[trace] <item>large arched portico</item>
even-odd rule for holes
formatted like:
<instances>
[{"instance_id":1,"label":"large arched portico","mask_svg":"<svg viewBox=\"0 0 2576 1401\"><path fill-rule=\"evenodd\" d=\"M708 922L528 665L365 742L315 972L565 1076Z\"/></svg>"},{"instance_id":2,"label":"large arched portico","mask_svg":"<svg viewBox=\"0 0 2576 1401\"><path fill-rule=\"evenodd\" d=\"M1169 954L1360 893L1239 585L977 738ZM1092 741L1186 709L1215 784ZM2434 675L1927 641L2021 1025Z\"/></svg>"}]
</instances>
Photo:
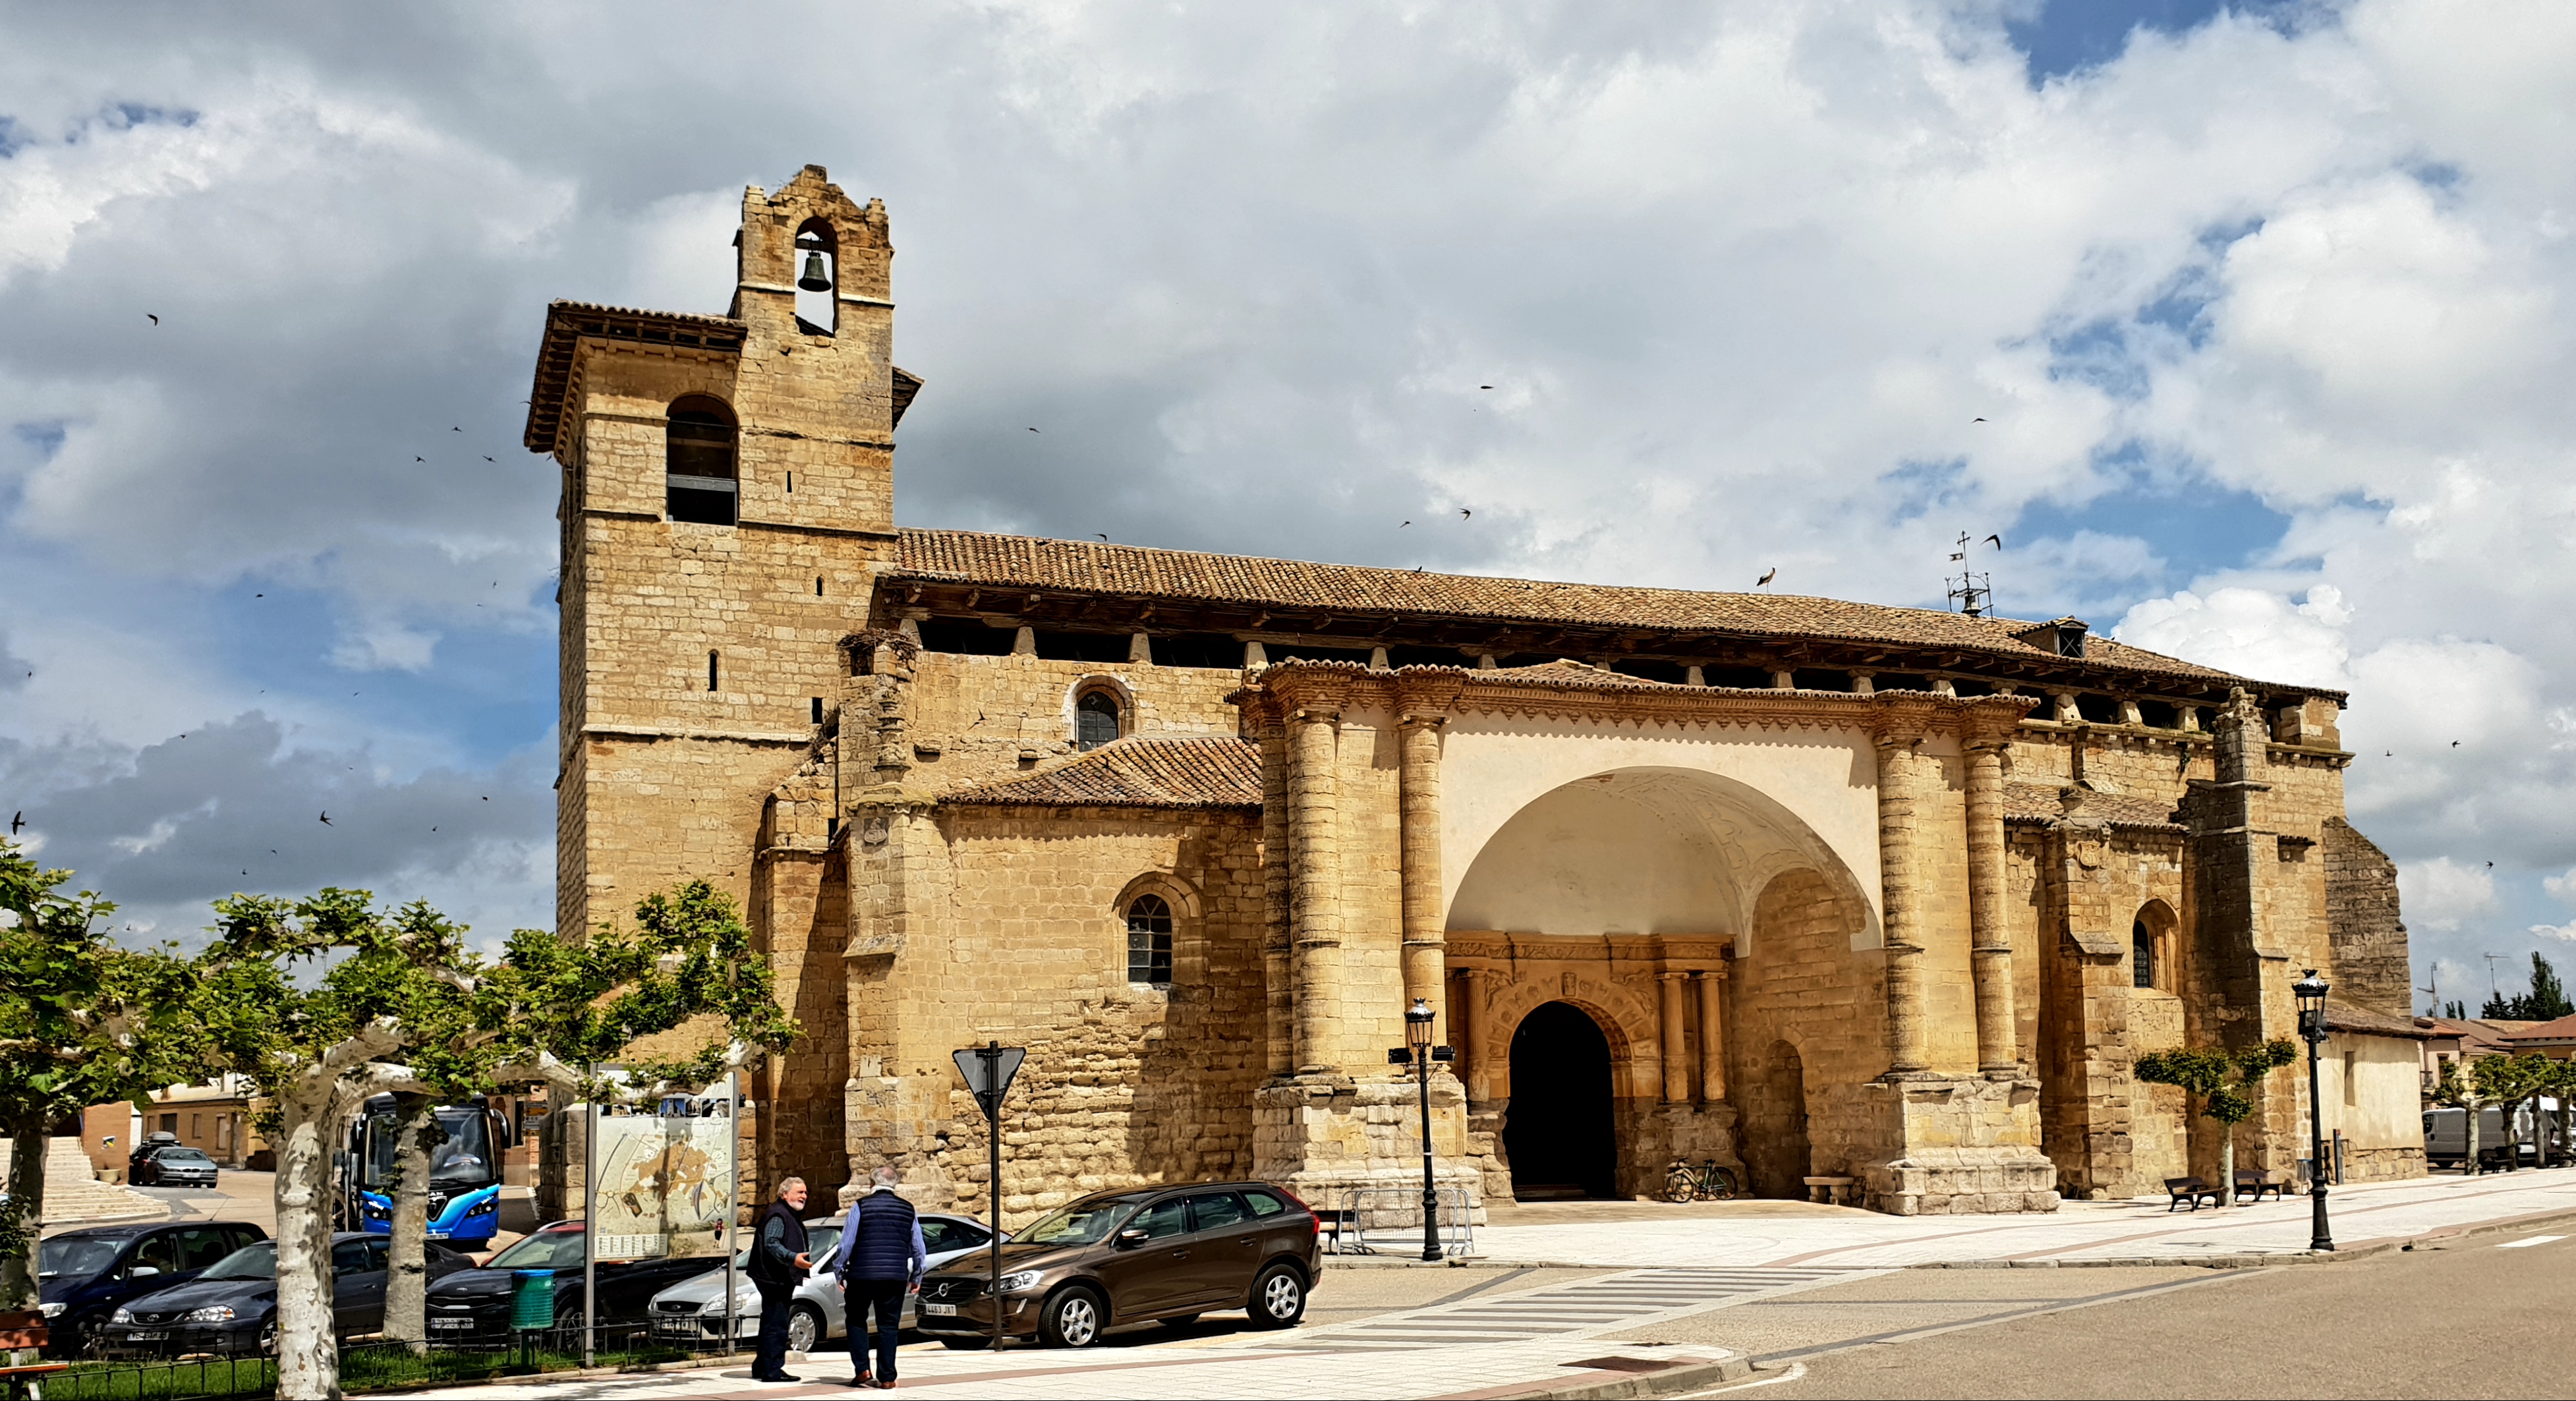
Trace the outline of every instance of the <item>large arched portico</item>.
<instances>
[{"instance_id":1,"label":"large arched portico","mask_svg":"<svg viewBox=\"0 0 2576 1401\"><path fill-rule=\"evenodd\" d=\"M1862 884L1797 817L1739 780L1702 770L1643 766L1590 775L1541 795L1499 827L1471 861L1448 911L1447 956L1466 1034L1471 1128L1495 1134L1510 1168L1487 1173L1488 1189L1566 1191L1564 1162L1615 1153L1612 1188L1622 1196L1658 1191L1671 1161L1715 1158L1743 1179L1737 1096L1730 1094L1729 978L1736 967L1760 958L1767 934L1784 938L1801 961L1812 961L1813 935L1830 924L1837 959L1870 967L1812 971L1872 986L1878 955ZM1537 1052L1523 1030L1561 1022L1563 1015L1582 1015L1599 1028L1609 1055L1607 1132L1571 1124L1582 1086L1528 1078ZM1805 904L1778 898L1776 890L1821 898L1833 917L1819 921ZM1524 1163L1525 1144L1540 1144L1545 1163ZM1592 1134L1594 1142L1561 1143L1567 1132ZM1777 1033L1760 1017L1766 1051ZM1863 1030L1884 1044L1874 1019Z\"/></svg>"}]
</instances>

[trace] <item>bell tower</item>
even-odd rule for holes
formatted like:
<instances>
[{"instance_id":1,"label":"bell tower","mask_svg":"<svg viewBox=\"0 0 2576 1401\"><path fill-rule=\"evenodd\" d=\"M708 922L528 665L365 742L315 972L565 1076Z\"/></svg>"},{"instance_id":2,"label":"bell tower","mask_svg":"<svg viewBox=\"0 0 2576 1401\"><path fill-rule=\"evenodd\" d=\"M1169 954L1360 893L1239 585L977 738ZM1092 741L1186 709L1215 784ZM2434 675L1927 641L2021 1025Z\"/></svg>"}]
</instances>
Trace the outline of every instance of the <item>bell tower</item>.
<instances>
[{"instance_id":1,"label":"bell tower","mask_svg":"<svg viewBox=\"0 0 2576 1401\"><path fill-rule=\"evenodd\" d=\"M892 484L894 429L919 382L893 366L889 226L883 202L856 203L811 164L775 192L746 189L736 244L737 287L724 315L644 311L558 301L548 309L524 445L556 458L562 471L557 933L574 937L606 919L626 918L643 894L702 876L748 901L763 800L804 758L839 681L838 639L863 623L875 573L896 557Z\"/></svg>"}]
</instances>

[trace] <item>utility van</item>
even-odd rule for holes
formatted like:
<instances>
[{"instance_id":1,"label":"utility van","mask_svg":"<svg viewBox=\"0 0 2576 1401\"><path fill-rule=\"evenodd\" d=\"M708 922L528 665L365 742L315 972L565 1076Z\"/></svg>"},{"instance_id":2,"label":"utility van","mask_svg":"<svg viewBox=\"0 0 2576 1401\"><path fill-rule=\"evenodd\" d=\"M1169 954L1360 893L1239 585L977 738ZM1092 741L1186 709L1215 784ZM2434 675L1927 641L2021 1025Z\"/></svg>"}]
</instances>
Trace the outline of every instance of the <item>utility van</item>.
<instances>
[{"instance_id":1,"label":"utility van","mask_svg":"<svg viewBox=\"0 0 2576 1401\"><path fill-rule=\"evenodd\" d=\"M2508 1165L2507 1152L2513 1153L2515 1166L2536 1164L2538 1151L2533 1104L2525 1103L2515 1114L2514 1131L2509 1137L2505 1130L2502 1107L2488 1106L2480 1110L2478 1154L2482 1170L2500 1170ZM2427 1109L2423 1114L2425 1152L2429 1167L2451 1167L2460 1165L2467 1158L2466 1109L2455 1107ZM2555 1100L2538 1100L2546 1126L2555 1129L2559 1117Z\"/></svg>"}]
</instances>

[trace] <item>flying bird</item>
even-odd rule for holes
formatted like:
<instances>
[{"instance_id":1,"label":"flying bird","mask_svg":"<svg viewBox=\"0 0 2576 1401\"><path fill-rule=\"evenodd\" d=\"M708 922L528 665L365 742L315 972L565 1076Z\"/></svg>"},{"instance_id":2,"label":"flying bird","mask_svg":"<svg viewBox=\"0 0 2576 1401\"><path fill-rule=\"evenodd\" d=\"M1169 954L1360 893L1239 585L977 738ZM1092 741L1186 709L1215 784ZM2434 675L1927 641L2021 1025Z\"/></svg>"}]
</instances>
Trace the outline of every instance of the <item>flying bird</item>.
<instances>
[{"instance_id":1,"label":"flying bird","mask_svg":"<svg viewBox=\"0 0 2576 1401\"><path fill-rule=\"evenodd\" d=\"M147 316L153 325L157 326L160 322L160 318L155 314L147 313Z\"/></svg>"},{"instance_id":2,"label":"flying bird","mask_svg":"<svg viewBox=\"0 0 2576 1401\"><path fill-rule=\"evenodd\" d=\"M1462 518L1468 519L1472 519L1472 509L1462 508L1461 511Z\"/></svg>"},{"instance_id":3,"label":"flying bird","mask_svg":"<svg viewBox=\"0 0 2576 1401\"><path fill-rule=\"evenodd\" d=\"M425 462L425 458L416 455L415 460L417 462Z\"/></svg>"},{"instance_id":4,"label":"flying bird","mask_svg":"<svg viewBox=\"0 0 2576 1401\"><path fill-rule=\"evenodd\" d=\"M1987 421L1984 417L1975 417L1971 422L1982 423Z\"/></svg>"},{"instance_id":5,"label":"flying bird","mask_svg":"<svg viewBox=\"0 0 2576 1401\"><path fill-rule=\"evenodd\" d=\"M2451 742L2451 747L2455 748L2460 747L2460 742L2455 740Z\"/></svg>"},{"instance_id":6,"label":"flying bird","mask_svg":"<svg viewBox=\"0 0 2576 1401\"><path fill-rule=\"evenodd\" d=\"M1491 385L1479 385L1480 390L1490 390L1495 387Z\"/></svg>"},{"instance_id":7,"label":"flying bird","mask_svg":"<svg viewBox=\"0 0 2576 1401\"><path fill-rule=\"evenodd\" d=\"M1992 543L2000 550L2002 547L1999 534L1990 534L1985 541Z\"/></svg>"},{"instance_id":8,"label":"flying bird","mask_svg":"<svg viewBox=\"0 0 2576 1401\"><path fill-rule=\"evenodd\" d=\"M331 825L331 820L328 816L326 810L319 815L319 821L326 825Z\"/></svg>"},{"instance_id":9,"label":"flying bird","mask_svg":"<svg viewBox=\"0 0 2576 1401\"><path fill-rule=\"evenodd\" d=\"M1412 523L1408 520L1407 520L1400 523L1399 529L1408 527Z\"/></svg>"},{"instance_id":10,"label":"flying bird","mask_svg":"<svg viewBox=\"0 0 2576 1401\"><path fill-rule=\"evenodd\" d=\"M461 427L452 427L451 431L461 432Z\"/></svg>"},{"instance_id":11,"label":"flying bird","mask_svg":"<svg viewBox=\"0 0 2576 1401\"><path fill-rule=\"evenodd\" d=\"M1026 430L1035 433L1041 431L1032 426Z\"/></svg>"},{"instance_id":12,"label":"flying bird","mask_svg":"<svg viewBox=\"0 0 2576 1401\"><path fill-rule=\"evenodd\" d=\"M14 816L10 829L13 835L22 830L25 825L23 810L19 810Z\"/></svg>"},{"instance_id":13,"label":"flying bird","mask_svg":"<svg viewBox=\"0 0 2576 1401\"><path fill-rule=\"evenodd\" d=\"M1776 576L1778 570L1774 567L1767 570L1757 581L1756 587L1763 587L1768 585Z\"/></svg>"},{"instance_id":14,"label":"flying bird","mask_svg":"<svg viewBox=\"0 0 2576 1401\"><path fill-rule=\"evenodd\" d=\"M490 462L496 461L493 457L486 455L483 460Z\"/></svg>"},{"instance_id":15,"label":"flying bird","mask_svg":"<svg viewBox=\"0 0 2576 1401\"><path fill-rule=\"evenodd\" d=\"M1096 533L1098 539L1104 542L1108 542L1108 537L1104 534Z\"/></svg>"}]
</instances>

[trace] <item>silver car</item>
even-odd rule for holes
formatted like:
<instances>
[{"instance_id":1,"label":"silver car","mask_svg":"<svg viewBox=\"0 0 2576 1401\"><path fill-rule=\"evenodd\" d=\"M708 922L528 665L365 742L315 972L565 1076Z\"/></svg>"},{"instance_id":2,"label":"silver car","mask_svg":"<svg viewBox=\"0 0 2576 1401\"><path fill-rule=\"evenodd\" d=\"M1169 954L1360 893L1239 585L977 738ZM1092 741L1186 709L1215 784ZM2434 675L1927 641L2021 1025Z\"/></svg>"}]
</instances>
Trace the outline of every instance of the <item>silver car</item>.
<instances>
[{"instance_id":1,"label":"silver car","mask_svg":"<svg viewBox=\"0 0 2576 1401\"><path fill-rule=\"evenodd\" d=\"M843 1293L832 1274L844 1218L836 1217L806 1221L812 1269L795 1293L787 1343L792 1352L811 1352L823 1340L847 1336ZM654 1296L648 1310L657 1341L709 1345L721 1342L724 1334L724 1271L719 1268L669 1286ZM983 1224L970 1217L925 1212L918 1217L930 1269L990 1245L991 1234ZM746 1250L736 1257L737 1339L757 1339L761 1309L758 1293L748 1275L750 1252ZM907 1294L900 1325L907 1330L915 1325L917 1300Z\"/></svg>"}]
</instances>

